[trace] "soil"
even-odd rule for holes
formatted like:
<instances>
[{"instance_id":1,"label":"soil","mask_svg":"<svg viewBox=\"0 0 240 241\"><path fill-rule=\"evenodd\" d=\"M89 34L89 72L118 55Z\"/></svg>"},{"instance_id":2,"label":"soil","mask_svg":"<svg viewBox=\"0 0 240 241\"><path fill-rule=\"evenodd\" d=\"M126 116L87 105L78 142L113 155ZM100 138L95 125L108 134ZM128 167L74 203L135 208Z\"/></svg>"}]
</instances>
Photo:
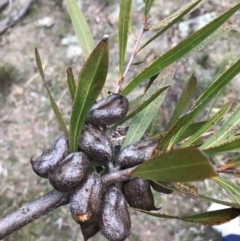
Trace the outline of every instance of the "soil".
<instances>
[{"instance_id":1,"label":"soil","mask_svg":"<svg viewBox=\"0 0 240 241\"><path fill-rule=\"evenodd\" d=\"M38 47L43 63L47 82L67 121L71 112L71 101L67 92L65 71L68 66L72 66L75 76L77 76L84 61L76 42L64 44L62 40L75 35L64 3L60 0L51 1L35 1L25 16L18 21L14 26L0 35L0 149L1 156L0 163L0 217L3 217L27 202L31 201L53 189L47 181L38 177L33 172L29 161L32 156L39 156L44 148L48 148L54 140L62 135L56 121L44 86L37 71L34 54L34 48ZM236 24L235 30L202 51L179 62L175 76L173 86L169 92L162 108L164 115L164 123L166 123L185 83L192 73L196 75L199 83L197 95L220 73L235 60L240 56L238 27L240 21L239 12L227 22ZM134 241L152 240L165 241L186 241L190 240L201 241L215 241L220 240L220 236L209 227L168 219L159 219L131 210L132 224L131 234L127 240ZM98 0L93 3L86 1L79 1L93 34L95 43L99 42L104 34L110 34L110 64L106 90L114 91L116 87L118 78L118 55L117 37L118 1L112 0ZM82 240L79 226L71 218L68 206L64 206L42 217L18 231L6 237L3 241L20 240L33 240L37 241L46 240ZM193 214L206 211L210 204L205 202L198 202L174 193L170 195L155 193L156 205L161 206L161 212L174 215ZM142 60L152 48L153 52L146 60L146 64L174 45L181 40L177 23L172 29L168 31L147 49L143 51L136 61ZM164 1L156 0L149 19L149 24L155 23L177 10L187 1ZM184 19L192 18L210 12L215 12L219 14L238 1L206 1L198 10ZM225 94L219 101L218 106L230 101L237 103L239 99L239 84L240 78L236 77L231 85L226 89ZM135 0L133 4L132 18L134 32L138 33L141 25L143 9L143 4L141 0ZM203 193L219 198L227 196L220 188L209 181L197 184ZM141 69L142 65L132 66L127 77L127 81ZM50 27L46 26L40 26L39 20L46 18L50 18L53 23ZM14 1L11 11L22 6L27 0ZM127 60L131 53L133 40L130 36L127 54ZM91 240L107 240L99 234ZM142 87L130 97L138 96L141 92ZM0 16L6 16L6 7ZM143 38L147 39L151 33L147 33Z\"/></svg>"}]
</instances>

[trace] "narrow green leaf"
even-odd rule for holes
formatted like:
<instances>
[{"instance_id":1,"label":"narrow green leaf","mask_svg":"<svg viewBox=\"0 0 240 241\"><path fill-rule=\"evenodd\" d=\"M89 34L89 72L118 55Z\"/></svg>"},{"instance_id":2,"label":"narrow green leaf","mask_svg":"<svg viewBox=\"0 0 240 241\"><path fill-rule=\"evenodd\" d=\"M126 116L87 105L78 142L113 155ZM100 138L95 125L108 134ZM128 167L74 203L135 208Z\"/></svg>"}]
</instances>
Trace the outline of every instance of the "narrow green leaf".
<instances>
[{"instance_id":1,"label":"narrow green leaf","mask_svg":"<svg viewBox=\"0 0 240 241\"><path fill-rule=\"evenodd\" d=\"M175 140L176 141L180 140L178 136L181 136L184 131L184 130L190 123L206 106L218 93L220 91L224 88L227 83L240 72L240 60L234 64L218 78L214 82L204 93L200 98L201 100L197 99L197 105L195 104L191 111L185 115L179 118L174 124L168 131L159 144L158 148L160 148L166 145L173 136L178 137L178 140L176 137ZM205 143L203 147L203 150L207 148ZM219 129L222 130L222 128Z\"/></svg>"},{"instance_id":2,"label":"narrow green leaf","mask_svg":"<svg viewBox=\"0 0 240 241\"><path fill-rule=\"evenodd\" d=\"M193 215L189 216L182 216L184 217L170 215L168 214L160 213L157 211L148 211L137 209L133 209L135 210L155 217L169 219L175 219L185 221L187 222L200 224L214 226L212 225L217 225L225 223L237 217L240 213L240 209L232 208L226 208L228 209L224 209L215 211L211 211Z\"/></svg>"},{"instance_id":3,"label":"narrow green leaf","mask_svg":"<svg viewBox=\"0 0 240 241\"><path fill-rule=\"evenodd\" d=\"M159 96L150 104L140 112L132 118L132 120L126 137L124 141L123 147L127 145L135 142L141 139L148 127L151 122L155 116L162 103L163 99L165 98L166 92L164 92ZM154 83L151 86L146 92L143 97L142 102L146 101L149 98L159 89L171 85L175 71L176 67L175 63L167 68L156 78Z\"/></svg>"},{"instance_id":4,"label":"narrow green leaf","mask_svg":"<svg viewBox=\"0 0 240 241\"><path fill-rule=\"evenodd\" d=\"M71 66L70 68L69 66L66 71L67 75L67 82L68 88L72 101L74 101L76 90L76 85L74 77L72 70Z\"/></svg>"},{"instance_id":5,"label":"narrow green leaf","mask_svg":"<svg viewBox=\"0 0 240 241\"><path fill-rule=\"evenodd\" d=\"M152 50L150 50L142 60L132 63L132 65L139 65L143 63L148 59L146 58L148 58L155 52Z\"/></svg>"},{"instance_id":6,"label":"narrow green leaf","mask_svg":"<svg viewBox=\"0 0 240 241\"><path fill-rule=\"evenodd\" d=\"M222 153L232 152L236 152L236 151L240 150L240 138L232 141L226 142L225 142L222 144L218 146L216 146L209 148L203 150L205 154L210 155L214 155ZM201 146L200 148L202 149Z\"/></svg>"},{"instance_id":7,"label":"narrow green leaf","mask_svg":"<svg viewBox=\"0 0 240 241\"><path fill-rule=\"evenodd\" d=\"M203 121L199 122L193 123L187 126L187 127L180 137L179 140L180 141L184 140L191 136L197 131L204 126L207 122L208 121ZM158 134L151 137L151 139L158 141L159 140L166 136L169 133L167 132L163 132L165 133Z\"/></svg>"},{"instance_id":8,"label":"narrow green leaf","mask_svg":"<svg viewBox=\"0 0 240 241\"><path fill-rule=\"evenodd\" d=\"M181 182L177 182L169 184L171 185L177 189L181 191L181 193L197 201L198 201L198 187L195 186L189 183L183 182L179 183Z\"/></svg>"},{"instance_id":9,"label":"narrow green leaf","mask_svg":"<svg viewBox=\"0 0 240 241\"><path fill-rule=\"evenodd\" d=\"M64 133L65 136L68 136L69 134L68 130L67 129L66 125L61 112L52 95L48 87L45 79L44 72L42 66L41 59L37 49L36 47L35 52L35 56L38 69L41 77L47 90L48 94L51 104L52 107L59 124L61 128Z\"/></svg>"},{"instance_id":10,"label":"narrow green leaf","mask_svg":"<svg viewBox=\"0 0 240 241\"><path fill-rule=\"evenodd\" d=\"M219 121L221 120L224 115L228 112L231 107L231 103L229 103L225 105L208 121L207 122L207 123L193 135L182 145L181 146L182 148L187 146L189 145L198 139L206 132L211 128Z\"/></svg>"},{"instance_id":11,"label":"narrow green leaf","mask_svg":"<svg viewBox=\"0 0 240 241\"><path fill-rule=\"evenodd\" d=\"M179 44L170 50L159 57L141 72L125 87L121 93L124 95L131 93L139 84L148 79L152 76L158 73L162 70L169 65L182 57L189 52L209 36L216 30L240 8L240 2L234 6L202 28L184 40Z\"/></svg>"},{"instance_id":12,"label":"narrow green leaf","mask_svg":"<svg viewBox=\"0 0 240 241\"><path fill-rule=\"evenodd\" d=\"M206 48L217 41L219 39L228 34L230 30L232 30L234 26L233 24L232 24L225 23L221 26L208 37L185 55L184 55L182 59L185 59L194 54L198 52L199 52L205 48Z\"/></svg>"},{"instance_id":13,"label":"narrow green leaf","mask_svg":"<svg viewBox=\"0 0 240 241\"><path fill-rule=\"evenodd\" d=\"M211 179L227 191L232 198L239 204L240 204L240 187L237 185L226 179L219 177L214 177Z\"/></svg>"},{"instance_id":14,"label":"narrow green leaf","mask_svg":"<svg viewBox=\"0 0 240 241\"><path fill-rule=\"evenodd\" d=\"M154 117L147 130L146 129L146 133L153 137L157 135L155 134L160 132L161 124L163 120L164 116L161 110L162 109L159 109ZM159 138L161 138L161 134L158 134ZM158 138L157 140L159 140Z\"/></svg>"},{"instance_id":15,"label":"narrow green leaf","mask_svg":"<svg viewBox=\"0 0 240 241\"><path fill-rule=\"evenodd\" d=\"M222 125L214 135L209 138L208 139L201 147L202 150L205 150L210 148L211 147L219 146L219 145L227 142L231 140L238 139L239 130L240 126L240 105L238 105L238 106L234 112L232 114Z\"/></svg>"},{"instance_id":16,"label":"narrow green leaf","mask_svg":"<svg viewBox=\"0 0 240 241\"><path fill-rule=\"evenodd\" d=\"M208 197L204 195L199 194L199 199L210 202L212 202L220 204L231 207L238 208L240 209L240 205L236 203L232 203L216 199Z\"/></svg>"},{"instance_id":17,"label":"narrow green leaf","mask_svg":"<svg viewBox=\"0 0 240 241\"><path fill-rule=\"evenodd\" d=\"M160 22L150 27L150 30L157 28L161 28L161 30L159 31L151 38L144 44L139 48L138 52L145 47L159 36L162 34L172 26L186 15L191 12L195 9L200 6L200 4L204 1L200 0L194 0L192 1L181 8L177 11L166 18Z\"/></svg>"},{"instance_id":18,"label":"narrow green leaf","mask_svg":"<svg viewBox=\"0 0 240 241\"><path fill-rule=\"evenodd\" d=\"M175 216L167 214L161 213L160 213L157 211L147 211L139 209L133 208L131 208L142 213L156 217L161 218L169 219L173 219L182 220L180 216Z\"/></svg>"},{"instance_id":19,"label":"narrow green leaf","mask_svg":"<svg viewBox=\"0 0 240 241\"><path fill-rule=\"evenodd\" d=\"M147 18L150 10L154 2L154 0L144 0L145 4L144 14L145 18Z\"/></svg>"},{"instance_id":20,"label":"narrow green leaf","mask_svg":"<svg viewBox=\"0 0 240 241\"><path fill-rule=\"evenodd\" d=\"M162 28L167 26L173 22L174 20L174 23L179 20L183 17L189 13L190 13L200 6L200 3L201 5L203 1L201 0L194 0L185 5L175 12L162 20L162 21L149 27L150 31L151 30Z\"/></svg>"},{"instance_id":21,"label":"narrow green leaf","mask_svg":"<svg viewBox=\"0 0 240 241\"><path fill-rule=\"evenodd\" d=\"M76 1L77 0L66 0L66 2L72 23L77 37L81 48L83 53L84 58L87 59L90 54L93 50L95 46L95 45L90 29L84 16L81 10Z\"/></svg>"},{"instance_id":22,"label":"narrow green leaf","mask_svg":"<svg viewBox=\"0 0 240 241\"><path fill-rule=\"evenodd\" d=\"M231 66L218 78L212 83L209 87L197 100L194 104L192 108L192 109L199 105L203 102L207 103L215 97L231 80L233 78L240 72L240 59L237 61Z\"/></svg>"},{"instance_id":23,"label":"narrow green leaf","mask_svg":"<svg viewBox=\"0 0 240 241\"><path fill-rule=\"evenodd\" d=\"M134 110L125 117L115 125L114 125L113 129L114 128L130 119L136 115L146 107L150 104L161 94L166 90L170 87L169 86L165 86L167 87L164 87L156 91L156 93L155 93L148 99L142 103Z\"/></svg>"},{"instance_id":24,"label":"narrow green leaf","mask_svg":"<svg viewBox=\"0 0 240 241\"><path fill-rule=\"evenodd\" d=\"M70 134L69 143L71 152L74 152L78 150L79 137L86 118L89 111L92 106L100 93L104 85L106 79L108 68L108 36L104 36L103 40L99 43L90 55L88 59L82 69L79 75L76 93L73 105L73 108L70 120Z\"/></svg>"},{"instance_id":25,"label":"narrow green leaf","mask_svg":"<svg viewBox=\"0 0 240 241\"><path fill-rule=\"evenodd\" d=\"M119 67L120 77L121 79L124 69L124 65L126 49L128 37L128 33L130 20L130 16L131 10L132 0L121 0L120 3L119 23L118 29L119 39Z\"/></svg>"},{"instance_id":26,"label":"narrow green leaf","mask_svg":"<svg viewBox=\"0 0 240 241\"><path fill-rule=\"evenodd\" d=\"M146 162L140 165L135 168L131 175L138 177L155 181L172 182L188 182L202 180L216 176L216 174L212 166L209 162L206 156L198 149L194 147L186 147L188 148L171 150L167 152L164 152L152 158Z\"/></svg>"},{"instance_id":27,"label":"narrow green leaf","mask_svg":"<svg viewBox=\"0 0 240 241\"><path fill-rule=\"evenodd\" d=\"M184 88L176 106L172 115L169 122L168 127L167 129L176 121L186 108L195 92L197 84L196 76L192 75L187 83Z\"/></svg>"},{"instance_id":28,"label":"narrow green leaf","mask_svg":"<svg viewBox=\"0 0 240 241\"><path fill-rule=\"evenodd\" d=\"M182 220L193 223L197 223L200 224L213 226L214 225L219 225L228 222L233 219L239 216L240 214L240 209L232 208L228 208L226 209L219 210L215 211L211 211L198 214L194 215L188 216L183 217Z\"/></svg>"},{"instance_id":29,"label":"narrow green leaf","mask_svg":"<svg viewBox=\"0 0 240 241\"><path fill-rule=\"evenodd\" d=\"M188 125L184 132L182 133L178 141L181 141L186 139L194 134L202 128L207 122L208 121L200 121L202 122L198 122Z\"/></svg>"},{"instance_id":30,"label":"narrow green leaf","mask_svg":"<svg viewBox=\"0 0 240 241\"><path fill-rule=\"evenodd\" d=\"M213 203L216 203L231 207L238 208L240 209L240 205L236 203L232 203L220 200L205 196L205 195L198 194L198 198L205 201ZM160 182L161 185L175 192L175 193L179 193L185 195L185 193L182 189L174 187L170 185L166 185L165 183Z\"/></svg>"}]
</instances>

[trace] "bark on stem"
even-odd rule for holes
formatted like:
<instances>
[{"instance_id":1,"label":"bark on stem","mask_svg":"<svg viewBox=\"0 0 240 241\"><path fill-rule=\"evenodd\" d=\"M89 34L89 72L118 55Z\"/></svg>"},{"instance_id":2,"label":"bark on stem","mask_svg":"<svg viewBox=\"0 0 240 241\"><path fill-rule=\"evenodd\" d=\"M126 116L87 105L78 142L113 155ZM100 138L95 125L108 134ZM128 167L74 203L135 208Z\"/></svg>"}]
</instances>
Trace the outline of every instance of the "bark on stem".
<instances>
[{"instance_id":1,"label":"bark on stem","mask_svg":"<svg viewBox=\"0 0 240 241\"><path fill-rule=\"evenodd\" d=\"M4 238L18 229L21 228L29 223L42 216L59 207L59 206L68 204L70 197L70 193L66 192L65 193L53 190L45 195L31 202L24 205L4 218L0 220L0 240ZM129 173L136 167L131 168L102 176L102 181L106 186L112 185L116 183L131 179L132 177L129 176Z\"/></svg>"}]
</instances>

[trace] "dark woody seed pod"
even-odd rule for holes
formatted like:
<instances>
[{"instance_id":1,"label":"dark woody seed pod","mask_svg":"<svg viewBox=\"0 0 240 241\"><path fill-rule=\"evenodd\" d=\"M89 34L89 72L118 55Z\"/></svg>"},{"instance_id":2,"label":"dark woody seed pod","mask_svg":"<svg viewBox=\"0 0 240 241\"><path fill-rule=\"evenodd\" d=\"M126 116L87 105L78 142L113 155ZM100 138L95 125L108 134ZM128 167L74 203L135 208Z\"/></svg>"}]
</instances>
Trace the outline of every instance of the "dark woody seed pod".
<instances>
[{"instance_id":1,"label":"dark woody seed pod","mask_svg":"<svg viewBox=\"0 0 240 241\"><path fill-rule=\"evenodd\" d=\"M47 178L49 172L51 168L53 168L69 154L68 142L68 138L66 137L62 137L58 139L52 144L50 149L48 149L44 150L41 156L34 161L33 160L33 159L30 160L32 167L32 168L36 174L42 177Z\"/></svg>"},{"instance_id":2,"label":"dark woody seed pod","mask_svg":"<svg viewBox=\"0 0 240 241\"><path fill-rule=\"evenodd\" d=\"M83 129L81 137L79 143L79 149L85 153L90 159L96 161L94 162L100 165L105 165L110 161L112 160L113 156L113 149L111 141L109 139L104 132L101 131L92 127L85 125Z\"/></svg>"},{"instance_id":3,"label":"dark woody seed pod","mask_svg":"<svg viewBox=\"0 0 240 241\"><path fill-rule=\"evenodd\" d=\"M137 178L124 182L124 194L129 205L132 207L139 209L151 211L149 210L158 210L154 205L154 198L150 188L150 184L148 180Z\"/></svg>"},{"instance_id":4,"label":"dark woody seed pod","mask_svg":"<svg viewBox=\"0 0 240 241\"><path fill-rule=\"evenodd\" d=\"M91 124L96 126L101 125L111 125L116 123L124 117L125 117L128 111L129 105L129 103L126 97L122 96L122 95L114 93L94 104L89 113L86 121Z\"/></svg>"},{"instance_id":5,"label":"dark woody seed pod","mask_svg":"<svg viewBox=\"0 0 240 241\"><path fill-rule=\"evenodd\" d=\"M163 186L152 181L150 181L150 183L153 189L158 192L166 194L170 194L174 192L173 191Z\"/></svg>"},{"instance_id":6,"label":"dark woody seed pod","mask_svg":"<svg viewBox=\"0 0 240 241\"><path fill-rule=\"evenodd\" d=\"M70 154L56 166L50 170L48 177L49 180L52 186L57 190L63 192L69 191L79 186L82 182L86 174L87 169L90 165L90 161L89 160L85 154L81 152L76 152Z\"/></svg>"},{"instance_id":7,"label":"dark woody seed pod","mask_svg":"<svg viewBox=\"0 0 240 241\"><path fill-rule=\"evenodd\" d=\"M157 144L156 142L149 140L142 140L144 141L139 141L133 144L131 144L125 147L120 153L118 157L118 163L122 169L132 167L142 163L148 160L151 156L151 155L155 148Z\"/></svg>"},{"instance_id":8,"label":"dark woody seed pod","mask_svg":"<svg viewBox=\"0 0 240 241\"><path fill-rule=\"evenodd\" d=\"M113 241L121 241L127 238L127 235L128 237L131 226L131 221L126 201L121 191L115 187L110 187L106 192L104 198L103 197L102 214L100 220L100 229L102 233L108 240Z\"/></svg>"},{"instance_id":9,"label":"dark woody seed pod","mask_svg":"<svg viewBox=\"0 0 240 241\"><path fill-rule=\"evenodd\" d=\"M96 217L100 215L101 208L102 194L102 185L100 176L96 173L94 172L87 177L86 181L79 186L75 191L71 197L70 202L70 209L72 216L77 223L81 223L88 222L89 220L93 220Z\"/></svg>"},{"instance_id":10,"label":"dark woody seed pod","mask_svg":"<svg viewBox=\"0 0 240 241\"><path fill-rule=\"evenodd\" d=\"M83 223L80 224L81 229L83 237L84 237L84 241L86 241L90 238L94 236L99 230L100 232L99 224L98 226L98 221L96 220L97 221L93 220L95 221L90 221Z\"/></svg>"}]
</instances>

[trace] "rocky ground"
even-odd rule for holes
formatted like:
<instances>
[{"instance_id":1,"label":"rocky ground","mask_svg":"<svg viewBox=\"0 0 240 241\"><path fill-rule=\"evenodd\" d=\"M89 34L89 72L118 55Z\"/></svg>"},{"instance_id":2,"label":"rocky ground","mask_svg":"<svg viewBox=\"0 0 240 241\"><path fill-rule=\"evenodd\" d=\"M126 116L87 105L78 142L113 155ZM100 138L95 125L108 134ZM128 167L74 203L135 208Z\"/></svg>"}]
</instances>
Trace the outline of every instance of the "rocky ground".
<instances>
[{"instance_id":1,"label":"rocky ground","mask_svg":"<svg viewBox=\"0 0 240 241\"><path fill-rule=\"evenodd\" d=\"M36 69L34 53L34 47L38 48L41 55L48 84L63 112L64 116L68 121L71 110L70 100L67 94L65 70L67 66L72 66L76 77L83 64L83 59L64 3L60 0L51 1L43 0L33 2L27 13L13 26L0 35L0 151L1 155L0 164L0 217L5 216L25 203L35 199L52 189L47 181L36 176L33 172L29 161L32 156L37 156L57 138L61 135L48 99L46 91ZM197 95L217 76L230 64L240 56L239 44L240 35L239 30L240 12L228 21L235 24L234 30L210 46L190 57L179 62L173 87L169 92L166 100L162 109L166 123L186 80L194 73L198 80L198 90ZM199 241L216 241L220 238L211 228L173 220L157 219L132 211L132 230L128 240L135 241L149 240L180 241L194 240ZM85 1L79 1L93 33L95 43L99 42L104 34L110 34L110 65L106 90L114 90L118 79L117 36L118 1L112 0L98 0L93 3ZM42 217L4 239L5 241L18 240L40 241L44 240L59 241L82 240L79 227L72 219L67 206L63 206L48 215ZM238 1L206 1L200 8L185 19L181 24L177 24L156 41L135 60L140 60L152 49L152 53L146 62L155 58L181 40L184 36L188 19L195 20L190 23L191 28L203 20L195 19L204 15L208 18L219 14ZM175 215L192 214L206 210L210 203L197 202L176 194L167 195L155 193L157 205L162 207L163 212ZM177 10L187 1L164 1L156 0L149 19L149 24L155 23ZM218 105L230 101L235 103L239 102L239 83L240 79L236 77L219 101ZM143 9L143 1L135 0L133 4L132 19L134 31L138 33L140 29ZM226 194L210 181L199 184L201 192L217 198L223 198ZM15 10L24 5L27 1L13 1L12 7L3 9L0 15L2 19ZM129 79L139 71L141 65L132 67L127 78ZM127 59L131 52L133 41L130 36ZM100 234L91 240L105 240ZM147 39L151 33L147 33L143 38Z\"/></svg>"}]
</instances>

